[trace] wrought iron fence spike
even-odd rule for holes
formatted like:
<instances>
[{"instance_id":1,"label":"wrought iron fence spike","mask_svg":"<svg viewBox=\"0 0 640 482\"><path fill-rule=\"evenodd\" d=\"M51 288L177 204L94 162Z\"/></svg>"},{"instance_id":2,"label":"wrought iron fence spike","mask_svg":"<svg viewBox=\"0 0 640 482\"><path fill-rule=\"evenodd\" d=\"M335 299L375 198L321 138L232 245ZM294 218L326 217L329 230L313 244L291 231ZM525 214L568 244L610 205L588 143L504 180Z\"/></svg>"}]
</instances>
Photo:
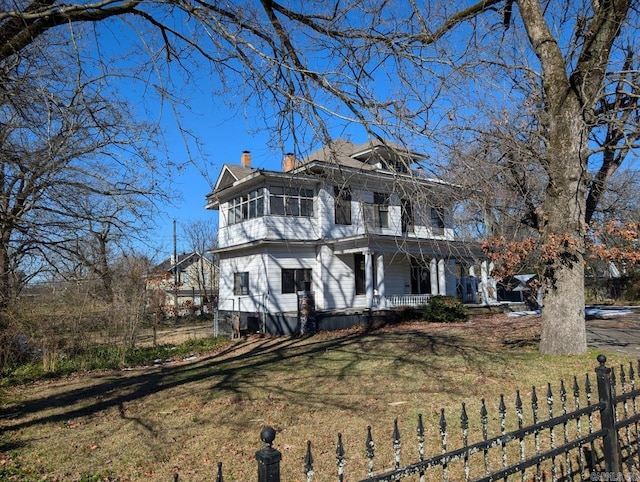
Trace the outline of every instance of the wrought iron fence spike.
<instances>
[{"instance_id":1,"label":"wrought iron fence spike","mask_svg":"<svg viewBox=\"0 0 640 482\"><path fill-rule=\"evenodd\" d=\"M611 379L611 385L612 393L615 395L617 391L617 381L615 371L614 369L611 369L610 377ZM604 357L606 362L606 357L603 356L603 359ZM602 363L602 366L604 366L604 363Z\"/></svg>"},{"instance_id":2,"label":"wrought iron fence spike","mask_svg":"<svg viewBox=\"0 0 640 482\"><path fill-rule=\"evenodd\" d=\"M424 460L424 444L425 440L424 433L424 426L421 412L418 415L418 421L416 429L417 434L419 459L420 461Z\"/></svg>"},{"instance_id":3,"label":"wrought iron fence spike","mask_svg":"<svg viewBox=\"0 0 640 482\"><path fill-rule=\"evenodd\" d=\"M468 429L468 422L469 420L466 409L466 404L462 403L461 415L460 417L462 430L465 431Z\"/></svg>"},{"instance_id":4,"label":"wrought iron fence spike","mask_svg":"<svg viewBox=\"0 0 640 482\"><path fill-rule=\"evenodd\" d=\"M480 414L483 419L488 417L488 412L486 406L485 400L483 397L481 400L481 405Z\"/></svg>"},{"instance_id":5,"label":"wrought iron fence spike","mask_svg":"<svg viewBox=\"0 0 640 482\"><path fill-rule=\"evenodd\" d=\"M423 422L422 415L420 412L418 415L418 421L416 429L418 439L424 439L424 426Z\"/></svg>"},{"instance_id":6,"label":"wrought iron fence spike","mask_svg":"<svg viewBox=\"0 0 640 482\"><path fill-rule=\"evenodd\" d=\"M500 400L498 410L499 408L499 412L503 418L506 414L506 405L504 399L504 395L502 394L500 394Z\"/></svg>"},{"instance_id":7,"label":"wrought iron fence spike","mask_svg":"<svg viewBox=\"0 0 640 482\"><path fill-rule=\"evenodd\" d=\"M515 404L516 412L518 420L518 427L521 429L523 426L523 405L520 393L520 390L516 390L516 395Z\"/></svg>"},{"instance_id":8,"label":"wrought iron fence spike","mask_svg":"<svg viewBox=\"0 0 640 482\"><path fill-rule=\"evenodd\" d=\"M400 433L398 425L398 420L396 417L394 420L393 443L394 453L395 465L396 471L400 466L400 456L401 446Z\"/></svg>"},{"instance_id":9,"label":"wrought iron fence spike","mask_svg":"<svg viewBox=\"0 0 640 482\"><path fill-rule=\"evenodd\" d=\"M338 468L338 478L339 482L343 482L343 477L345 461L344 454L344 449L342 441L342 434L338 432L338 438L336 450L336 464Z\"/></svg>"},{"instance_id":10,"label":"wrought iron fence spike","mask_svg":"<svg viewBox=\"0 0 640 482\"><path fill-rule=\"evenodd\" d=\"M400 440L400 434L398 424L398 420L396 417L394 420L394 428L393 435L394 443L398 442L399 444Z\"/></svg>"},{"instance_id":11,"label":"wrought iron fence spike","mask_svg":"<svg viewBox=\"0 0 640 482\"><path fill-rule=\"evenodd\" d=\"M313 462L314 462L311 450L311 441L307 440L307 449L304 458L304 466L305 474L308 478L309 473L314 471L313 470Z\"/></svg>"},{"instance_id":12,"label":"wrought iron fence spike","mask_svg":"<svg viewBox=\"0 0 640 482\"><path fill-rule=\"evenodd\" d=\"M222 467L222 462L218 462L217 467L217 471L216 482L224 482L223 478Z\"/></svg>"},{"instance_id":13,"label":"wrought iron fence spike","mask_svg":"<svg viewBox=\"0 0 640 482\"><path fill-rule=\"evenodd\" d=\"M336 449L336 453L337 457L343 457L345 452L344 453L344 449L342 441L342 434L340 433L339 432L337 436L338 438Z\"/></svg>"},{"instance_id":14,"label":"wrought iron fence spike","mask_svg":"<svg viewBox=\"0 0 640 482\"><path fill-rule=\"evenodd\" d=\"M368 461L368 473L369 477L373 477L373 471L375 451L375 445L372 436L371 426L368 426L367 429L366 450L366 454Z\"/></svg>"}]
</instances>

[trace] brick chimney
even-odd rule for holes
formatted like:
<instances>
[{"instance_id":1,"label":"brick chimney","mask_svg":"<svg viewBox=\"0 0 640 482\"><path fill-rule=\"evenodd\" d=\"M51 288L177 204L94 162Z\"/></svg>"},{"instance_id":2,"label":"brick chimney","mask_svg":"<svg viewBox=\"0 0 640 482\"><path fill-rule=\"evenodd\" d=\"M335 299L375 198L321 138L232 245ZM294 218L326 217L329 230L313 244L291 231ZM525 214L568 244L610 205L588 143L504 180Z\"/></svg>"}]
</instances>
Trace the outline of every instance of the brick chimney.
<instances>
[{"instance_id":1,"label":"brick chimney","mask_svg":"<svg viewBox=\"0 0 640 482\"><path fill-rule=\"evenodd\" d=\"M284 172L288 172L292 170L296 167L296 158L294 153L287 153L284 158L283 161L283 170Z\"/></svg>"},{"instance_id":2,"label":"brick chimney","mask_svg":"<svg viewBox=\"0 0 640 482\"><path fill-rule=\"evenodd\" d=\"M251 167L251 155L250 151L243 151L241 157L241 165L248 168Z\"/></svg>"}]
</instances>

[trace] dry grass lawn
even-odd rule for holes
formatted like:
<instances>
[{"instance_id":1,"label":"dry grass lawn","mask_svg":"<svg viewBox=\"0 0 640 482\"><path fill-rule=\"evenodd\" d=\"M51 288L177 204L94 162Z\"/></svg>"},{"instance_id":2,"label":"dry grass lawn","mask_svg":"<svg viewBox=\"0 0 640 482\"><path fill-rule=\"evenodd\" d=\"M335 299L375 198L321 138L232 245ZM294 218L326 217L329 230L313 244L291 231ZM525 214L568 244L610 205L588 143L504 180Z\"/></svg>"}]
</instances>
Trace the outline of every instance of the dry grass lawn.
<instances>
[{"instance_id":1,"label":"dry grass lawn","mask_svg":"<svg viewBox=\"0 0 640 482\"><path fill-rule=\"evenodd\" d=\"M542 356L537 353L538 317L511 318L496 314L462 324L406 323L367 332L356 329L301 338L250 337L227 345L218 353L202 353L193 359L159 366L79 375L7 389L2 395L0 466L7 480L22 480L77 481L81 480L170 481L176 472L183 481L215 480L218 460L223 463L225 481L252 481L256 479L255 451L260 448L259 432L267 424L278 430L275 445L282 453L282 481L304 481L303 462L307 439L312 441L316 481L336 480L335 447L338 432L342 432L346 455L345 480L356 481L366 477L365 441L367 425L371 425L376 446L376 470L391 467L393 421L397 417L403 439L403 464L416 460L415 426L418 412L424 415L429 455L439 454L439 409L445 408L451 434L459 433L460 406L463 401L476 430L481 398L485 398L492 428L497 431L497 407L502 393L512 414L516 389L526 401L532 386L538 387L543 400L547 382L572 381L594 371L596 352L581 356ZM632 359L607 353L611 366L630 363ZM475 432L470 443L482 436Z\"/></svg>"}]
</instances>

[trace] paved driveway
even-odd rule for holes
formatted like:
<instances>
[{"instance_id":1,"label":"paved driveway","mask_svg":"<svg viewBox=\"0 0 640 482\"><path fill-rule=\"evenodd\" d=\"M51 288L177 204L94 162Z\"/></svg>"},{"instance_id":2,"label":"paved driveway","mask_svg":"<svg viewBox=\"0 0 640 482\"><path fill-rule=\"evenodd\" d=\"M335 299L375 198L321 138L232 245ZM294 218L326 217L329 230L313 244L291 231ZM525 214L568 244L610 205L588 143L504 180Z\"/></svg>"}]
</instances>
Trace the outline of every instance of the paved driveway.
<instances>
[{"instance_id":1,"label":"paved driveway","mask_svg":"<svg viewBox=\"0 0 640 482\"><path fill-rule=\"evenodd\" d=\"M619 352L640 358L640 307L614 309L608 308L587 317L586 324L588 346L595 348L601 347L611 352Z\"/></svg>"}]
</instances>

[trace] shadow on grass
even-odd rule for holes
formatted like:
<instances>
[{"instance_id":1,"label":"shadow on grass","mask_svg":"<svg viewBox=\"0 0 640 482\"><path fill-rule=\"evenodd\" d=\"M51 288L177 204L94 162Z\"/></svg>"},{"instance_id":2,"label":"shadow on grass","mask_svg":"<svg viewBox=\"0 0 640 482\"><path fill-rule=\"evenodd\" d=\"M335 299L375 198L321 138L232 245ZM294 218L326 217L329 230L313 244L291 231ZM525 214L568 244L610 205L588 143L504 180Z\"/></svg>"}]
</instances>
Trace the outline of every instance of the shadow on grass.
<instances>
[{"instance_id":1,"label":"shadow on grass","mask_svg":"<svg viewBox=\"0 0 640 482\"><path fill-rule=\"evenodd\" d=\"M478 337L460 336L454 333L428 333L408 327L404 330L386 331L350 332L338 338L321 335L307 338L250 338L196 362L175 364L129 372L111 372L98 381L87 380L88 386L61 391L57 394L40 396L4 407L0 422L4 432L14 432L36 424L66 422L77 417L89 416L111 408L118 408L122 417L126 418L124 405L173 388L195 383L210 382L201 395L213 398L228 396L246 397L271 393L292 398L291 402L320 407L332 406L346 410L353 409L351 402L315 389L323 380L332 379L332 388L352 394L363 379L379 377L394 377L398 383L416 384L415 379L440 380L440 386L453 393L466 394L455 384L447 384L446 367L455 362L455 368L472 371L482 375L484 366L504 363L515 355L488 348ZM0 452L9 449L0 445Z\"/></svg>"}]
</instances>

